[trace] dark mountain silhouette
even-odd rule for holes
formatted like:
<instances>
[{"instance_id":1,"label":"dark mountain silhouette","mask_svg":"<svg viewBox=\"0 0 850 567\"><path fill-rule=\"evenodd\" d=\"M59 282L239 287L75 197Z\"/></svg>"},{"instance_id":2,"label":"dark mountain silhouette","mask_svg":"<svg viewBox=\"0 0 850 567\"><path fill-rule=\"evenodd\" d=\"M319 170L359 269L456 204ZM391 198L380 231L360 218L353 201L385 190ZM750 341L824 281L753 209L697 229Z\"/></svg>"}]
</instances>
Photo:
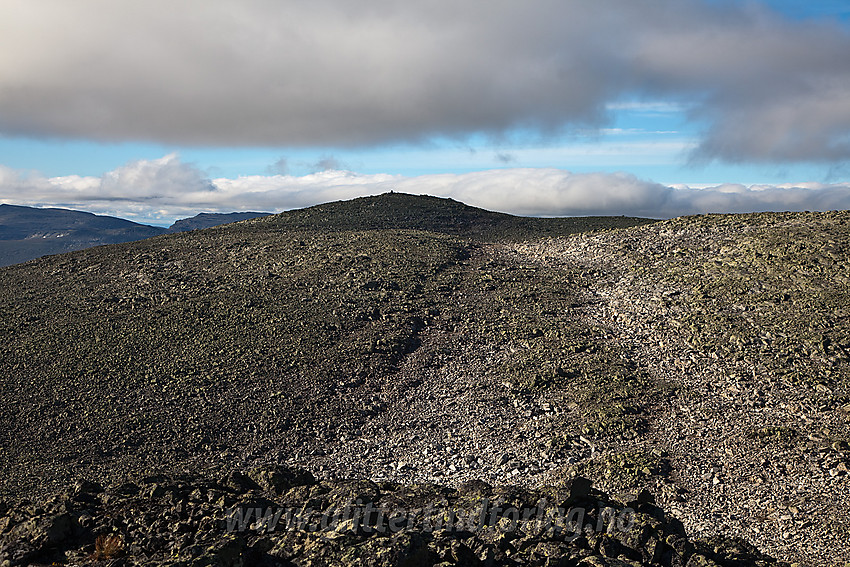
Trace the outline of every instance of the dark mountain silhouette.
<instances>
[{"instance_id":1,"label":"dark mountain silhouette","mask_svg":"<svg viewBox=\"0 0 850 567\"><path fill-rule=\"evenodd\" d=\"M0 208L0 267L27 261L42 256L84 249L94 246L139 240L166 233L166 229L137 223L119 218L60 208L39 208L2 204Z\"/></svg>"},{"instance_id":2,"label":"dark mountain silhouette","mask_svg":"<svg viewBox=\"0 0 850 567\"><path fill-rule=\"evenodd\" d=\"M273 213L259 212L235 212L231 213L202 213L190 218L180 219L170 226L168 232L182 232L203 229L224 224L257 218L271 215Z\"/></svg>"},{"instance_id":3,"label":"dark mountain silhouette","mask_svg":"<svg viewBox=\"0 0 850 567\"><path fill-rule=\"evenodd\" d=\"M79 250L101 245L120 243L144 239L170 232L178 232L208 228L219 225L268 215L272 213L239 212L233 213L202 213L191 218L178 220L169 229L142 224L119 218L60 208L39 208L2 204L0 208L0 267L28 261L43 256Z\"/></svg>"}]
</instances>

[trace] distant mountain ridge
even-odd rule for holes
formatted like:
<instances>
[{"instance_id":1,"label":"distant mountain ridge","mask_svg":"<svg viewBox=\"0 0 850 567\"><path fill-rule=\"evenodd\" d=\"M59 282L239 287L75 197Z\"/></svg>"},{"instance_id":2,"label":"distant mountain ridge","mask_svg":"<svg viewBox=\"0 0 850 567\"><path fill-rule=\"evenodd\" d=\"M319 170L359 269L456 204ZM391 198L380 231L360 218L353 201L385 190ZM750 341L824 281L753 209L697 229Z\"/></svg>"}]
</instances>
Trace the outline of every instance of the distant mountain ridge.
<instances>
[{"instance_id":1,"label":"distant mountain ridge","mask_svg":"<svg viewBox=\"0 0 850 567\"><path fill-rule=\"evenodd\" d=\"M4 204L0 206L0 267L27 261L42 256L79 250L99 245L119 243L143 239L167 233L167 229L136 223L128 220L85 212L58 208L40 208Z\"/></svg>"},{"instance_id":2,"label":"distant mountain ridge","mask_svg":"<svg viewBox=\"0 0 850 567\"><path fill-rule=\"evenodd\" d=\"M62 208L41 208L4 204L0 204L0 267L21 263L43 256L81 250L95 246L140 240L168 233L196 230L268 215L272 213L247 212L227 213L200 213L194 217L178 220L168 228L147 225L115 217Z\"/></svg>"},{"instance_id":3,"label":"distant mountain ridge","mask_svg":"<svg viewBox=\"0 0 850 567\"><path fill-rule=\"evenodd\" d=\"M74 234L91 236L95 233L112 235L131 230L140 230L147 234L158 234L166 232L163 228L146 225L120 218L61 208L39 208L15 205L0 204L0 240L20 240L36 238L61 238Z\"/></svg>"},{"instance_id":4,"label":"distant mountain ridge","mask_svg":"<svg viewBox=\"0 0 850 567\"><path fill-rule=\"evenodd\" d=\"M273 215L273 213L263 212L233 212L231 213L200 213L193 217L178 220L169 227L168 232L182 232L203 229L224 224Z\"/></svg>"}]
</instances>

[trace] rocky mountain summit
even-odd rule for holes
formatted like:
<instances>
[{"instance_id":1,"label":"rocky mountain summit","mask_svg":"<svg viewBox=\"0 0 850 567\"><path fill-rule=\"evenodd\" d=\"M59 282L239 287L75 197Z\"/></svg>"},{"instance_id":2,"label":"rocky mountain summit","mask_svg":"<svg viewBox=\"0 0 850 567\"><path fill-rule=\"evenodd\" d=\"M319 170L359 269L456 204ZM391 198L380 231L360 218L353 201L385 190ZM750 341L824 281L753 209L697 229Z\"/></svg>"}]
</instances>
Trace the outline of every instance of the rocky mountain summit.
<instances>
[{"instance_id":1,"label":"rocky mountain summit","mask_svg":"<svg viewBox=\"0 0 850 567\"><path fill-rule=\"evenodd\" d=\"M368 483L369 502L416 509L401 492L450 502L477 485L476 503L496 501L507 490L527 491L519 502L528 509L543 496L563 509L577 478L589 478L598 492L586 492L619 512L633 503L650 506L664 536L602 546L606 536L557 542L552 556L522 554L544 540L508 545L485 537L403 530L397 535L322 536L336 543L322 551L334 558L366 548L373 564L400 564L413 552L412 564L488 564L548 564L750 565L773 558L810 566L850 562L850 529L844 512L850 504L850 444L848 213L712 215L657 222L627 218L527 219L483 211L449 200L389 193L206 229L64 254L0 270L0 384L0 455L1 539L10 561L36 562L57 552L73 564L92 554L106 561L120 561L173 560L161 554L166 547L186 564L215 564L205 551L218 545L247 565L264 553L283 564L326 564L304 550L311 533L285 531L293 546L253 532L235 536L215 522L215 542L202 538L194 524L158 524L152 511L110 524L145 499L154 502L177 490L200 511L176 510L193 521L220 522L231 505L270 491L250 471L310 471L254 508L337 507L345 503L327 495L352 483ZM26 530L70 509L62 541L25 549L8 543ZM78 480L87 502L82 509L65 492ZM170 529L160 549L143 542ZM253 480L226 488L235 474ZM664 542L657 557L649 541Z\"/></svg>"}]
</instances>

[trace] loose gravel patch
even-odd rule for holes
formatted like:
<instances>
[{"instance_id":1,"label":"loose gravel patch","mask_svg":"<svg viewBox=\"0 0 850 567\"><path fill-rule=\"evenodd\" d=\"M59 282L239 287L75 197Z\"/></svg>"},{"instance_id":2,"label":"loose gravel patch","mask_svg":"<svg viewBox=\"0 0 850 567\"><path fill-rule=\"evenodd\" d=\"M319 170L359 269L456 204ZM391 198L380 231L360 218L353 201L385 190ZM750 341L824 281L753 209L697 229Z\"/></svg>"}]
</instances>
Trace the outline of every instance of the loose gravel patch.
<instances>
[{"instance_id":1,"label":"loose gravel patch","mask_svg":"<svg viewBox=\"0 0 850 567\"><path fill-rule=\"evenodd\" d=\"M707 216L672 220L645 227L518 245L515 250L544 265L584 266L601 274L591 288L600 301L587 305L587 318L611 331L657 379L678 386L678 395L666 400L651 420L651 431L635 443L604 448L603 452L621 452L626 447L661 450L669 457L669 475L647 479L663 503L693 534L739 534L771 555L812 565L840 564L850 559L850 498L848 408L850 327L848 266L850 214L818 213Z\"/></svg>"}]
</instances>

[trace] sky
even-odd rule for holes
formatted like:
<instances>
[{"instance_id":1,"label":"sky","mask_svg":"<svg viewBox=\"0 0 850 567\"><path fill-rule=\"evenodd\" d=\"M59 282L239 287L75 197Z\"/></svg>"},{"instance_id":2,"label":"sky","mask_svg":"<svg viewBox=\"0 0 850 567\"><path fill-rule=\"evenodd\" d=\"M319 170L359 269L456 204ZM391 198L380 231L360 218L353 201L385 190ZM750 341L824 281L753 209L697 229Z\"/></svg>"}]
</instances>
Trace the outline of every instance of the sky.
<instances>
[{"instance_id":1,"label":"sky","mask_svg":"<svg viewBox=\"0 0 850 567\"><path fill-rule=\"evenodd\" d=\"M659 218L715 212L850 209L850 3L845 0L604 0L446 1L249 0L210 2L203 0L0 0L0 202L43 207L66 207L161 225L201 212L279 211L392 190L449 197L492 210L539 216L622 214Z\"/></svg>"}]
</instances>

